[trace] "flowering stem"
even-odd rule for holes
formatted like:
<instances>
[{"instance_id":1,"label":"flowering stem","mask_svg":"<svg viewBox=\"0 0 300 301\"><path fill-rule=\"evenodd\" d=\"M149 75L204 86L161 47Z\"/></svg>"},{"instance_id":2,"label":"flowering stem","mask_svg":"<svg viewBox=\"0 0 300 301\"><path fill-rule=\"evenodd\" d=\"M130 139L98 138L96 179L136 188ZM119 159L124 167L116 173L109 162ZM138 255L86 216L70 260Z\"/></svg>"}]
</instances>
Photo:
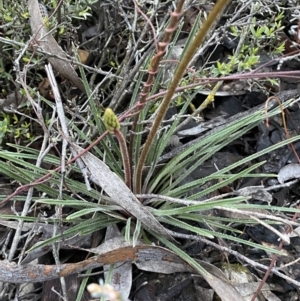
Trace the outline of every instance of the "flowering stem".
<instances>
[{"instance_id":1,"label":"flowering stem","mask_svg":"<svg viewBox=\"0 0 300 301\"><path fill-rule=\"evenodd\" d=\"M114 130L114 134L118 140L121 152L123 163L125 179L125 183L131 190L131 172L130 163L126 141L121 131L119 130Z\"/></svg>"},{"instance_id":2,"label":"flowering stem","mask_svg":"<svg viewBox=\"0 0 300 301\"><path fill-rule=\"evenodd\" d=\"M219 0L215 5L200 29L187 49L185 54L182 58L176 70L172 80L169 86L166 94L157 112L156 118L154 121L143 148L137 165L135 175L133 180L134 192L137 194L141 194L142 171L150 148L157 134L160 125L166 113L176 89L179 85L180 81L182 78L186 70L196 51L201 44L211 28L214 23L218 20L218 16L222 14L226 6L231 0Z\"/></svg>"},{"instance_id":3,"label":"flowering stem","mask_svg":"<svg viewBox=\"0 0 300 301\"><path fill-rule=\"evenodd\" d=\"M131 169L129 157L125 138L120 130L120 124L117 117L111 108L107 108L104 114L103 121L107 129L110 133L115 135L118 140L121 152L123 162L125 181L126 185L131 189Z\"/></svg>"}]
</instances>

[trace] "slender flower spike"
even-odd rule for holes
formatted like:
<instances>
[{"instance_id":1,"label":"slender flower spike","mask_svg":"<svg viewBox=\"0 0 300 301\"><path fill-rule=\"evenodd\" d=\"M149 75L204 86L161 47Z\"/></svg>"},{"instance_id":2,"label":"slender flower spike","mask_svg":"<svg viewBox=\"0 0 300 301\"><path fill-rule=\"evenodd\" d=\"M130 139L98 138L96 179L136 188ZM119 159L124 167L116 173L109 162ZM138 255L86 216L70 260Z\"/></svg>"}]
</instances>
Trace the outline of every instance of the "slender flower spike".
<instances>
[{"instance_id":1,"label":"slender flower spike","mask_svg":"<svg viewBox=\"0 0 300 301\"><path fill-rule=\"evenodd\" d=\"M123 162L125 178L125 182L128 187L131 188L131 169L129 157L125 138L120 130L120 124L117 117L111 108L107 108L104 113L103 120L107 130L112 134L116 135L115 136L118 140L121 151L122 158Z\"/></svg>"},{"instance_id":2,"label":"slender flower spike","mask_svg":"<svg viewBox=\"0 0 300 301\"><path fill-rule=\"evenodd\" d=\"M117 117L111 108L107 108L104 113L103 121L105 125L107 130L111 133L112 133L116 130L120 130L120 124Z\"/></svg>"}]
</instances>

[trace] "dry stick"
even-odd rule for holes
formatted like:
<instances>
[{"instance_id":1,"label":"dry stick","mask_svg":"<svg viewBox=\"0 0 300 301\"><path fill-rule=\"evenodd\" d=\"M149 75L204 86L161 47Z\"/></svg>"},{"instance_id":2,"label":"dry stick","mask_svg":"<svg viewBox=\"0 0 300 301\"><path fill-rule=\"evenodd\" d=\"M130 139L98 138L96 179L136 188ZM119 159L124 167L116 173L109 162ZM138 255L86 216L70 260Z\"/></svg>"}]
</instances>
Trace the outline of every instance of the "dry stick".
<instances>
[{"instance_id":1,"label":"dry stick","mask_svg":"<svg viewBox=\"0 0 300 301\"><path fill-rule=\"evenodd\" d=\"M42 183L48 181L54 172L58 172L61 168L61 166L58 166L58 167L51 171L47 174L41 177L33 182L26 185L21 186L18 188L10 195L1 201L0 202L0 208L6 204L10 199L16 195L17 195L23 191L25 191L31 187L35 187L34 186ZM75 157L67 162L67 164L70 164L87 152L92 148L99 143L107 133L108 132L105 132L96 139L92 144L79 154ZM121 121L126 118L127 118L130 113L138 108L139 108L140 104L138 103L130 109L118 119ZM54 56L55 58L55 55L51 55ZM0 39L1 41L1 36Z\"/></svg>"},{"instance_id":2,"label":"dry stick","mask_svg":"<svg viewBox=\"0 0 300 301\"><path fill-rule=\"evenodd\" d=\"M260 292L267 280L278 257L278 255L274 254L268 269L265 274L260 284L252 298L251 301L255 301ZM268 119L267 112L268 102L273 98L277 101L281 109L284 130L287 138L291 138L287 130L286 124L284 111L281 104L280 100L278 97L272 96L266 101L266 124L268 127ZM292 143L290 145L298 161L299 163L300 161L300 160L296 151ZM279 247L278 245L278 250L281 250L284 242L283 238L281 236L281 241ZM295 221L298 215L296 212L293 217L292 221ZM290 231L290 229L289 228L286 232L287 235Z\"/></svg>"},{"instance_id":3,"label":"dry stick","mask_svg":"<svg viewBox=\"0 0 300 301\"><path fill-rule=\"evenodd\" d=\"M125 79L121 77L113 74L109 71L104 71L100 69L102 68L94 68L86 65L75 60L68 55L64 58L56 54L51 53L43 50L41 49L35 49L33 50L37 53L46 55L48 57L53 57L65 62L69 62L73 65L80 66L93 73L104 75L117 79L121 80ZM27 47L27 44L4 38L0 36L0 42L10 45L14 46ZM31 39L34 40L34 37Z\"/></svg>"},{"instance_id":4,"label":"dry stick","mask_svg":"<svg viewBox=\"0 0 300 301\"><path fill-rule=\"evenodd\" d=\"M24 68L23 74L20 69L20 60L22 56L25 52L29 44L22 50L22 51L14 63L15 68L16 68L20 83L24 89L27 96L30 101L35 112L37 116L41 126L44 132L44 137L40 151L36 163L36 167L40 167L43 159L45 155L45 151L47 148L49 133L46 127L42 114L42 110L39 103L35 104L27 88L26 82L27 64ZM19 243L23 226L24 220L20 219L18 223L18 227L15 234L10 250L8 257L8 260L12 260L17 249L17 246ZM30 206L32 198L33 192L33 188L29 189L23 208L21 215L23 217L27 216ZM30 59L31 60L33 53ZM19 262L20 264L21 258ZM1 204L3 201L0 204L1 207Z\"/></svg>"},{"instance_id":5,"label":"dry stick","mask_svg":"<svg viewBox=\"0 0 300 301\"><path fill-rule=\"evenodd\" d=\"M55 172L57 172L61 170L61 165L60 165L53 170L41 177L37 179L31 183L18 187L15 191L4 199L0 201L0 208L2 207L10 200L15 196L26 190L39 184L41 184L47 182ZM86 153L96 145L107 135L108 131L106 131L101 135L91 144L85 149L73 158L69 160L66 164L67 165L72 163ZM128 117L128 115L138 107L138 104L136 105L130 109L120 117L119 116L119 121L121 121Z\"/></svg>"},{"instance_id":6,"label":"dry stick","mask_svg":"<svg viewBox=\"0 0 300 301\"><path fill-rule=\"evenodd\" d=\"M217 79L215 78L207 79L200 84L211 82L222 80L233 80L245 78L260 78L279 77L283 77L298 78L299 71L281 71L279 72L273 72L257 73L253 74L253 72L222 77ZM51 171L47 174L38 179L33 182L26 185L23 185L18 188L11 194L1 201L0 202L0 208L4 206L10 199L22 192L27 190L31 187L48 181L54 172L58 172L62 166L58 166L58 167ZM68 161L67 164L73 163L76 159L80 157L91 149L101 141L107 133L107 131L101 135L91 144L83 151L74 158ZM141 105L137 102L135 105L122 115L118 120L121 121L128 117L130 113L137 109ZM197 87L200 83L194 83L183 87L177 87L175 92L180 92L190 88ZM164 96L167 93L164 91L148 97L147 100L148 101ZM14 42L16 41L8 41L0 37L0 41L8 44L25 45L25 44ZM97 70L88 67L76 62L76 64L98 73L107 75L109 73L102 72L98 72ZM48 53L49 56L57 57L56 55ZM66 59L60 58L60 59L68 61ZM37 50L38 53L42 51ZM46 53L45 51L41 53Z\"/></svg>"},{"instance_id":7,"label":"dry stick","mask_svg":"<svg viewBox=\"0 0 300 301\"><path fill-rule=\"evenodd\" d=\"M47 182L52 176L55 172L59 172L61 170L62 166L60 164L59 166L52 170L50 172L30 183L19 187L12 193L4 199L0 201L0 208L2 207L15 196L19 194L24 191L26 191L30 188L43 183ZM81 152L77 155L68 161L66 164L67 165L71 164L94 147L96 145L107 135L108 131L106 131L100 135L96 140ZM129 109L121 116L118 119L120 122L125 119L129 116L131 116L131 112L135 111L138 108L139 104L135 104L132 108ZM24 86L25 92L26 90L26 86ZM29 93L28 92L28 97L30 97Z\"/></svg>"},{"instance_id":8,"label":"dry stick","mask_svg":"<svg viewBox=\"0 0 300 301\"><path fill-rule=\"evenodd\" d=\"M275 253L272 258L271 262L260 284L252 298L251 301L255 301L257 297L262 289L272 270L278 257L277 253L276 255ZM274 98L278 101L278 102L282 110L282 115L284 127L285 130L288 138L288 133L286 127L284 115L284 112L281 106L281 103L277 97ZM299 215L298 213L295 213L292 219L293 223L296 220ZM278 250L281 250L283 246L283 241L282 239L278 247ZM286 234L288 234L291 232L291 228L290 228L286 230ZM292 144L291 143L293 150L294 152L294 148ZM269 119L266 119L267 121L266 121L268 125L268 120ZM270 99L270 98L266 101L268 102ZM298 155L297 157L298 161L299 161ZM296 208L299 209L299 206ZM267 104L266 102L266 106L267 108Z\"/></svg>"},{"instance_id":9,"label":"dry stick","mask_svg":"<svg viewBox=\"0 0 300 301\"><path fill-rule=\"evenodd\" d=\"M288 225L290 227L294 226L299 227L299 223L295 222L294 220L290 221L276 216L273 216L266 214L258 212L251 211L241 210L234 208L230 208L219 206L214 206L214 209L226 211L239 214L245 216L250 216L248 217L255 216L258 218L270 220L280 222L280 223Z\"/></svg>"},{"instance_id":10,"label":"dry stick","mask_svg":"<svg viewBox=\"0 0 300 301\"><path fill-rule=\"evenodd\" d=\"M136 82L137 72L141 70L140 69L141 66L149 56L149 53L156 47L155 42L153 43L154 39L148 41L148 43L141 49L137 50L138 48L138 43L139 43L144 40L145 32L149 32L148 25L149 23L147 23L142 33L137 42L137 44L132 51L132 53L136 53L134 57L130 59L130 63L129 66L133 61L134 58L136 61L136 63L134 67L131 71L130 73L126 72L122 73L125 74L129 74L122 82L123 90L119 89L121 91L119 94L118 90L116 94L114 97L114 99L118 100L119 105L120 104L127 93L133 91L136 84ZM161 24L165 24L167 20L167 16L165 16L161 23ZM156 15L154 9L152 16L150 16L150 23L154 16ZM131 83L126 91L124 90L126 86L127 86L130 81ZM137 60L137 58L142 52L143 54L139 60ZM112 109L116 108L117 104L113 107L110 103L109 107L113 108Z\"/></svg>"},{"instance_id":11,"label":"dry stick","mask_svg":"<svg viewBox=\"0 0 300 301\"><path fill-rule=\"evenodd\" d=\"M135 193L140 194L141 192L141 186L142 170L149 150L161 123L165 115L176 89L179 84L182 77L185 71L193 57L197 49L201 44L212 26L217 19L219 15L223 12L227 4L231 0L219 0L216 4L201 28L188 48L177 69L172 81L164 98L158 110L157 115L149 134L145 144L138 162L136 173L134 180L134 189ZM176 10L178 11L171 13L174 18L178 18L180 11ZM173 32L176 29L168 28L168 30Z\"/></svg>"},{"instance_id":12,"label":"dry stick","mask_svg":"<svg viewBox=\"0 0 300 301\"><path fill-rule=\"evenodd\" d=\"M44 66L54 95L57 108L58 117L61 123L64 134L67 135L69 134L68 131L65 118L62 102L58 87L53 71L51 64L50 63ZM64 180L65 167L65 163L66 149L68 144L66 140L67 139L63 139L61 157L61 178L60 182L58 195L58 199L62 200L62 192ZM56 265L60 264L59 254L60 244L52 243L52 252L54 260ZM60 276L60 280L63 296L64 296L64 300L68 301L68 297L65 278ZM56 216L58 220L62 221L62 202L60 205L56 205ZM52 237L55 237L58 231L58 225L55 221L53 229Z\"/></svg>"},{"instance_id":13,"label":"dry stick","mask_svg":"<svg viewBox=\"0 0 300 301\"><path fill-rule=\"evenodd\" d=\"M182 92L186 90L194 88L199 86L202 85L210 83L219 82L220 80L227 81L237 80L247 78L247 79L252 78L250 79L257 78L265 78L284 77L295 78L299 79L300 77L300 71L298 70L296 71L287 71L273 72L257 73L253 74L248 72L248 73L239 74L227 76L216 78L207 78L200 80L202 79L197 78L198 82L189 84L185 86L176 88L175 92ZM158 93L157 93L147 97L147 101L156 100L154 99L160 98L166 95L167 91L163 91Z\"/></svg>"},{"instance_id":14,"label":"dry stick","mask_svg":"<svg viewBox=\"0 0 300 301\"><path fill-rule=\"evenodd\" d=\"M45 69L52 89L55 99L58 115L59 120L61 125L63 136L66 139L63 139L63 149L62 153L64 150L67 145L67 141L70 141L70 137L65 116L62 102L58 87L53 71L52 65L50 63L47 65L45 65ZM89 182L87 172L88 174L87 169L83 162L79 157L76 161L83 174L87 190L91 190L91 188ZM63 154L61 157L61 166L60 170L63 175L65 172L65 162ZM70 149L73 156L76 157L78 154L74 148L70 145Z\"/></svg>"},{"instance_id":15,"label":"dry stick","mask_svg":"<svg viewBox=\"0 0 300 301\"><path fill-rule=\"evenodd\" d=\"M23 185L19 187L11 194L4 199L0 201L0 208L4 206L7 202L17 195L24 191L27 191L30 187L47 182L52 175L56 172L60 171L61 167L62 166L58 166L47 174L26 185ZM85 149L81 152L75 157L71 159L66 163L67 165L73 163L77 159L90 150L96 145L105 137L108 132L106 131L101 135L91 144ZM136 103L133 107L129 109L121 116L118 119L120 122L130 116L131 112L134 112L138 107L140 103ZM291 98L295 96L295 91L298 92L298 90L291 91L284 91L280 92L275 96L283 96L286 100L287 96ZM149 97L148 96L147 100L154 99L160 96L166 95L164 91L157 94ZM279 76L286 76L284 72L275 72ZM234 76L229 77L225 77L221 79L238 79ZM185 87L181 88L177 88L176 91L182 91L187 88ZM188 87L196 86L198 84L193 84ZM235 118L241 118L241 116L237 117ZM296 74L292 71L290 72Z\"/></svg>"},{"instance_id":16,"label":"dry stick","mask_svg":"<svg viewBox=\"0 0 300 301\"><path fill-rule=\"evenodd\" d=\"M257 262L252 260L236 251L231 249L224 246L221 246L209 240L196 235L191 235L179 233L173 231L169 231L169 232L173 237L182 238L190 240L194 240L206 243L206 244L215 248L223 252L226 252L238 258L247 263L253 267L257 269L267 270L269 268L268 267ZM275 268L271 268L272 273L273 273L278 276L299 287L300 283L300 282L293 279L280 272Z\"/></svg>"},{"instance_id":17,"label":"dry stick","mask_svg":"<svg viewBox=\"0 0 300 301\"><path fill-rule=\"evenodd\" d=\"M35 112L45 133L44 137L44 141L46 141L49 134L39 110L36 110L35 104L28 91L27 88L26 80L27 68L35 53L35 51L33 51L33 52L28 63L24 68L24 79L20 78L21 83L26 93L26 95L30 101ZM22 186L15 190L15 192L10 195L6 198L4 200L0 201L0 208L6 204L12 197L25 190L32 188L36 185L45 182L50 176L51 178L51 171L50 173L46 175L35 181L34 182L24 186ZM21 53L15 63L16 66L17 64L17 70L19 70L19 62L20 58L28 47L35 39L36 36L43 27L42 25L38 30L36 34L31 40L24 50ZM61 170L61 166L60 165L55 171ZM60 0L58 6L60 6L63 0ZM55 10L51 16L50 15L49 19L52 17L56 10ZM53 143L54 147L56 146Z\"/></svg>"},{"instance_id":18,"label":"dry stick","mask_svg":"<svg viewBox=\"0 0 300 301\"><path fill-rule=\"evenodd\" d=\"M24 89L27 96L31 103L33 108L35 111L41 126L42 126L44 133L43 141L35 166L40 167L43 159L46 154L46 151L50 149L47 148L49 133L45 125L42 115L42 110L39 104L35 104L27 89L26 80L27 66L23 67L25 71L21 74L19 62L23 54L27 48L24 48L14 63L18 74L20 83ZM23 228L24 220L20 219L18 222L18 226L15 233L7 259L11 262L15 256L16 251L21 238L21 233ZM22 210L21 217L26 217L28 214L32 200L32 196L34 191L33 186L29 186L29 188L24 205ZM6 291L0 286L0 299L4 295ZM4 204L7 202L4 200L0 202L0 208L2 203ZM19 258L18 264L22 263L21 262L21 258ZM21 75L25 75L22 77Z\"/></svg>"},{"instance_id":19,"label":"dry stick","mask_svg":"<svg viewBox=\"0 0 300 301\"><path fill-rule=\"evenodd\" d=\"M278 255L276 254L274 254L272 258L271 262L262 280L251 300L251 301L255 301L257 297L261 291L273 268L277 259L278 259ZM278 250L281 250L283 246L283 241L281 241L278 247Z\"/></svg>"}]
</instances>

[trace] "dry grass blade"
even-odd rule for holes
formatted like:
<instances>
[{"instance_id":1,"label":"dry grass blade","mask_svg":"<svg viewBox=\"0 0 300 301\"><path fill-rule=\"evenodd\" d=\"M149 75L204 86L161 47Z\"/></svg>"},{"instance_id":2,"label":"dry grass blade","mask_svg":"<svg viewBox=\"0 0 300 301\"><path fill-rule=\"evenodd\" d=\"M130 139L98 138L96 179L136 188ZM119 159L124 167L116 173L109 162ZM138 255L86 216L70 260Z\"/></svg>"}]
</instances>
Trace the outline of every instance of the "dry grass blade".
<instances>
[{"instance_id":1,"label":"dry grass blade","mask_svg":"<svg viewBox=\"0 0 300 301\"><path fill-rule=\"evenodd\" d=\"M232 283L227 278L220 269L206 262L202 261L200 263L203 268L210 273L214 277L206 277L206 274L202 275L209 284L216 292L220 297L221 297L222 301L241 301L244 299L243 298L237 291L234 287Z\"/></svg>"},{"instance_id":2,"label":"dry grass blade","mask_svg":"<svg viewBox=\"0 0 300 301\"><path fill-rule=\"evenodd\" d=\"M81 157L84 162L88 168L91 174L90 179L96 184L103 188L103 189L115 202L117 204L123 208L132 215L141 221L146 227L167 238L174 241L172 237L165 229L144 206L140 203L136 197L132 192L120 178L108 168L108 166L99 159L90 153L88 152ZM72 146L80 153L84 150L78 146L74 145Z\"/></svg>"},{"instance_id":3,"label":"dry grass blade","mask_svg":"<svg viewBox=\"0 0 300 301\"><path fill-rule=\"evenodd\" d=\"M47 52L66 59L67 58L65 53L57 43L53 37L48 31L45 24L39 8L39 4L37 0L28 0L28 8L30 15L30 23L33 35L34 35L34 40L43 50ZM49 57L48 60L56 71L57 71L64 77L68 79L81 90L86 93L83 83L78 76L71 64L67 61L58 59L54 57Z\"/></svg>"}]
</instances>

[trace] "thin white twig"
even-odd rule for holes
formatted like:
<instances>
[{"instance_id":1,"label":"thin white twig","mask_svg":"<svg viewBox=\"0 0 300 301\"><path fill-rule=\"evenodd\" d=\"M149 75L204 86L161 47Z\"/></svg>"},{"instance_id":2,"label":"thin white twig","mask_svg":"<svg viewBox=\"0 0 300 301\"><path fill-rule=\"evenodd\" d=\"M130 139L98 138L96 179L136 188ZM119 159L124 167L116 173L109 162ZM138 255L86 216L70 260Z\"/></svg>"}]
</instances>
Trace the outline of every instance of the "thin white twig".
<instances>
[{"instance_id":1,"label":"thin white twig","mask_svg":"<svg viewBox=\"0 0 300 301\"><path fill-rule=\"evenodd\" d=\"M70 141L70 136L69 134L66 120L63 107L62 102L57 84L52 68L51 64L49 64L45 66L45 67L50 84L52 88L53 93L56 103L58 116L59 118L63 134L65 139L64 140ZM91 189L88 178L88 171L85 165L79 157L76 161L76 162L80 168L84 177L87 189L87 190L91 190ZM78 154L74 148L70 144L70 149L72 153L72 154L75 158ZM63 162L60 163L63 164Z\"/></svg>"},{"instance_id":2,"label":"thin white twig","mask_svg":"<svg viewBox=\"0 0 300 301\"><path fill-rule=\"evenodd\" d=\"M255 268L264 270L268 270L269 267L261 264L248 258L248 257L244 256L238 252L224 246L221 246L213 242L196 235L188 235L179 233L172 231L167 231L174 237L182 238L186 239L190 239L202 242L215 248L221 251L222 252L226 252L240 259ZM300 286L300 282L297 281L291 278L280 272L275 268L272 268L271 272L278 276L299 287Z\"/></svg>"}]
</instances>

